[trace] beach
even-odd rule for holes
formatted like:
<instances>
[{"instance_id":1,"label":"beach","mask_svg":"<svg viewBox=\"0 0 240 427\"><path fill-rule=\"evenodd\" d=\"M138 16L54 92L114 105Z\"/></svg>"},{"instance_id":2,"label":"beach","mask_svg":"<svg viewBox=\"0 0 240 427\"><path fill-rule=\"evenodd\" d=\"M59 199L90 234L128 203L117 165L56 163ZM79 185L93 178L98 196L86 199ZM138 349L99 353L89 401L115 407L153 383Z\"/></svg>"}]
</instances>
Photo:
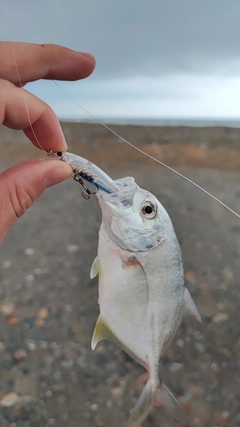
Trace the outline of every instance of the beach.
<instances>
[{"instance_id":1,"label":"beach","mask_svg":"<svg viewBox=\"0 0 240 427\"><path fill-rule=\"evenodd\" d=\"M81 187L70 178L65 182L47 190L10 231L0 248L0 427L79 427L124 426L133 407L147 379L146 371L114 344L103 340L92 353L90 346L93 330L99 313L97 279L90 281L89 272L97 251L98 232L101 221L101 212L95 197L85 201L81 195ZM240 425L240 266L239 262L240 244L240 220L197 188L171 171L134 150L100 125L64 122L62 125L70 151L87 158L98 165L114 178L133 176L140 187L151 191L162 203L171 217L182 250L186 284L202 316L201 325L192 317L184 319L170 348L161 360L161 378L179 401L188 416L191 427L236 427ZM163 127L111 125L114 131L144 151L185 175L240 213L240 129L225 127ZM0 166L1 170L17 162L46 156L29 143L23 133L0 127ZM143 425L147 427L179 426L162 409L155 408Z\"/></svg>"}]
</instances>

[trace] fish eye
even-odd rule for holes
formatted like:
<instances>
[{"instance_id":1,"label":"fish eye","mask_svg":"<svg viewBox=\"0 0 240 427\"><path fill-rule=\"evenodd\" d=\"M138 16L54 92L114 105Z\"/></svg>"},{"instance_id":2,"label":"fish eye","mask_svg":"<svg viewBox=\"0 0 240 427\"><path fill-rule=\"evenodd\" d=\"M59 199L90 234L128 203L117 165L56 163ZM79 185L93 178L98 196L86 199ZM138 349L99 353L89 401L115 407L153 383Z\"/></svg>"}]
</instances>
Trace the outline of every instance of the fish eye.
<instances>
[{"instance_id":1,"label":"fish eye","mask_svg":"<svg viewBox=\"0 0 240 427\"><path fill-rule=\"evenodd\" d=\"M157 212L157 208L154 204L150 202L146 202L142 207L141 212L142 210L142 213L146 218L151 219L155 218Z\"/></svg>"},{"instance_id":2,"label":"fish eye","mask_svg":"<svg viewBox=\"0 0 240 427\"><path fill-rule=\"evenodd\" d=\"M62 152L58 151L60 152L57 152L57 156L61 157L62 156Z\"/></svg>"}]
</instances>

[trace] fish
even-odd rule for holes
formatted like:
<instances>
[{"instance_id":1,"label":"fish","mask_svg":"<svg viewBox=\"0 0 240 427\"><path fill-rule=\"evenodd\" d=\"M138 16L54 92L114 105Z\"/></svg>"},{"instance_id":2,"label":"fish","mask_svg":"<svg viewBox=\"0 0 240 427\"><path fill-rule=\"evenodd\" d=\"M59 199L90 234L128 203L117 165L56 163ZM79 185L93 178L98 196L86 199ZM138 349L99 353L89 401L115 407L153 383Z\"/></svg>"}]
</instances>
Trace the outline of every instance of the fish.
<instances>
[{"instance_id":1,"label":"fish","mask_svg":"<svg viewBox=\"0 0 240 427\"><path fill-rule=\"evenodd\" d=\"M98 251L91 268L90 275L91 279L99 275L99 306L100 312L92 338L91 347L93 351L101 340L109 340L114 342L147 370L149 378L136 404L131 412L127 427L139 427L154 406L163 407L173 413L178 413L179 404L166 385L162 383L159 373L160 369L160 358L169 347L184 316L192 315L201 323L200 314L188 290L184 284L184 273L180 247L170 218L164 207L152 193L139 187L132 176L113 180L98 167L85 159L70 153L57 153L61 160L67 161L73 167L73 178L80 176L97 187L96 195L101 209L102 220L99 232Z\"/></svg>"}]
</instances>

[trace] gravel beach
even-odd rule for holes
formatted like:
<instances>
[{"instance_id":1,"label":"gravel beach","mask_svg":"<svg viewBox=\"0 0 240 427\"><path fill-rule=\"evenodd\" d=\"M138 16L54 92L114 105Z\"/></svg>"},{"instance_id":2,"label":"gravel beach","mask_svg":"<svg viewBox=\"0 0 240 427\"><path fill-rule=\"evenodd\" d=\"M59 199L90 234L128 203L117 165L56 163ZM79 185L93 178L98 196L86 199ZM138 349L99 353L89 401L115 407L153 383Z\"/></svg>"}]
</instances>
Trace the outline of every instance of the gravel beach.
<instances>
[{"instance_id":1,"label":"gravel beach","mask_svg":"<svg viewBox=\"0 0 240 427\"><path fill-rule=\"evenodd\" d=\"M14 226L0 247L0 427L120 427L125 426L130 410L135 403L147 379L146 371L114 344L103 340L92 353L90 346L92 334L98 314L98 298L97 279L90 281L89 272L96 253L101 214L97 199L83 200L78 183L69 180L46 191L42 196ZM186 284L202 316L202 324L198 324L194 318L185 318L170 348L162 359L161 377L180 402L188 416L191 427L240 427L240 220L198 189L170 171L133 150L99 125L71 123L62 123L70 151L83 156L96 163L114 178L133 176L139 185L155 194L170 214L182 249ZM240 213L240 130L221 127L213 128L112 126L118 133L150 154L157 157L198 183ZM45 156L29 143L21 132L0 127L0 166L1 170L16 162ZM181 427L161 410L154 408L143 427Z\"/></svg>"}]
</instances>

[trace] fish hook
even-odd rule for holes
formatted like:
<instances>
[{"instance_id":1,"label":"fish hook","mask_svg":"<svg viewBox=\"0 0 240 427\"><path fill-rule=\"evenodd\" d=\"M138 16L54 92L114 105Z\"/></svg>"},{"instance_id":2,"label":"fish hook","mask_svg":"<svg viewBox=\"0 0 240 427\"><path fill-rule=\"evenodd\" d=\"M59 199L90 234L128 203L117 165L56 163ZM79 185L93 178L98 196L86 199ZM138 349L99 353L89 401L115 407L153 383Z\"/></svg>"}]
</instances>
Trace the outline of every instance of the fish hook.
<instances>
[{"instance_id":1,"label":"fish hook","mask_svg":"<svg viewBox=\"0 0 240 427\"><path fill-rule=\"evenodd\" d=\"M81 193L84 199L86 199L86 200L90 198L90 196L96 194L99 188L94 182L94 184L96 188L96 190L92 192L85 184L82 179L78 172L74 172L72 175L73 179L79 183L83 188L81 191Z\"/></svg>"}]
</instances>

